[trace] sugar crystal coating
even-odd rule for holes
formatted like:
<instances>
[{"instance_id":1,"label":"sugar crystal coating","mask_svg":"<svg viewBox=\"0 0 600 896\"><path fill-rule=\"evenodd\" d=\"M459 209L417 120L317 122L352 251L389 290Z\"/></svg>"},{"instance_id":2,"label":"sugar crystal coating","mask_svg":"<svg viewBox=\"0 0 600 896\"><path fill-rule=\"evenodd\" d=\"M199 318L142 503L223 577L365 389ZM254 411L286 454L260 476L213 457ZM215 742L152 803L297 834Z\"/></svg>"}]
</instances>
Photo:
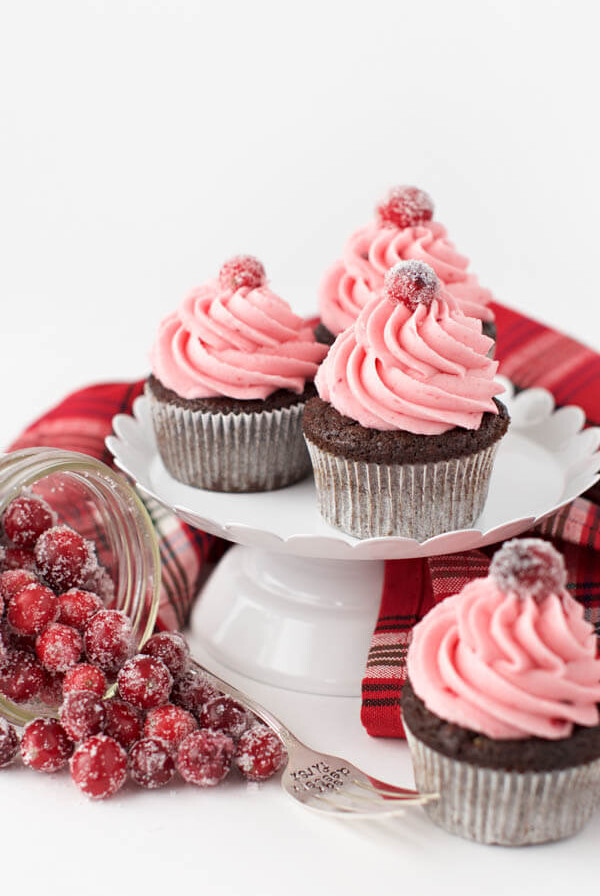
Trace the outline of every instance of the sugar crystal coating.
<instances>
[{"instance_id":1,"label":"sugar crystal coating","mask_svg":"<svg viewBox=\"0 0 600 896\"><path fill-rule=\"evenodd\" d=\"M95 735L82 743L75 751L70 761L71 775L74 781L81 791L91 799L102 799L112 796L122 787L125 781L127 772L127 755L121 746L112 738L105 735Z\"/></svg>"},{"instance_id":2,"label":"sugar crystal coating","mask_svg":"<svg viewBox=\"0 0 600 896\"><path fill-rule=\"evenodd\" d=\"M134 744L129 755L128 764L130 776L135 783L142 787L149 789L155 789L166 785L172 778L175 773L175 763L169 747L159 739L151 737L145 737Z\"/></svg>"},{"instance_id":3,"label":"sugar crystal coating","mask_svg":"<svg viewBox=\"0 0 600 896\"><path fill-rule=\"evenodd\" d=\"M100 733L104 727L106 716L104 704L93 691L70 691L64 695L64 699L59 712L60 721L70 738L75 741L82 741L93 735Z\"/></svg>"},{"instance_id":4,"label":"sugar crystal coating","mask_svg":"<svg viewBox=\"0 0 600 896\"><path fill-rule=\"evenodd\" d=\"M560 595L565 587L567 578L563 557L551 544L541 539L526 538L509 540L495 553L490 565L489 574L504 593L514 593L523 598L529 595L537 600L541 600L550 594Z\"/></svg>"},{"instance_id":5,"label":"sugar crystal coating","mask_svg":"<svg viewBox=\"0 0 600 896\"><path fill-rule=\"evenodd\" d=\"M43 685L44 679L44 670L35 657L30 653L20 650L9 651L8 660L0 668L0 692L6 697L16 703L26 703L34 699L38 694Z\"/></svg>"},{"instance_id":6,"label":"sugar crystal coating","mask_svg":"<svg viewBox=\"0 0 600 896\"><path fill-rule=\"evenodd\" d=\"M132 655L134 648L134 641L132 624L128 617L121 611L115 610L101 610L94 615L86 627L84 635L84 644L88 662L98 666L107 674L116 674L123 664Z\"/></svg>"},{"instance_id":7,"label":"sugar crystal coating","mask_svg":"<svg viewBox=\"0 0 600 896\"><path fill-rule=\"evenodd\" d=\"M198 728L198 722L192 714L181 707L168 703L148 711L144 725L144 733L146 737L160 739L174 752L186 736Z\"/></svg>"},{"instance_id":8,"label":"sugar crystal coating","mask_svg":"<svg viewBox=\"0 0 600 896\"><path fill-rule=\"evenodd\" d=\"M224 288L236 290L243 287L253 289L262 286L266 280L266 273L263 264L255 256L242 254L233 257L223 264L219 273L219 282Z\"/></svg>"},{"instance_id":9,"label":"sugar crystal coating","mask_svg":"<svg viewBox=\"0 0 600 896\"><path fill-rule=\"evenodd\" d=\"M118 673L117 680L119 693L122 698L139 709L146 710L159 706L167 701L173 684L173 679L167 667L160 659L142 654L139 654L126 662Z\"/></svg>"},{"instance_id":10,"label":"sugar crystal coating","mask_svg":"<svg viewBox=\"0 0 600 896\"><path fill-rule=\"evenodd\" d=\"M125 750L129 750L135 742L143 737L143 716L139 711L123 700L114 697L105 702L106 718L104 732L121 744Z\"/></svg>"},{"instance_id":11,"label":"sugar crystal coating","mask_svg":"<svg viewBox=\"0 0 600 896\"><path fill-rule=\"evenodd\" d=\"M36 564L43 578L54 588L59 591L81 586L90 576L97 567L97 562L94 545L69 527L64 525L51 527L42 533L35 544L34 552Z\"/></svg>"},{"instance_id":12,"label":"sugar crystal coating","mask_svg":"<svg viewBox=\"0 0 600 896\"><path fill-rule=\"evenodd\" d=\"M32 571L20 569L8 570L0 574L0 599L7 601L17 593L28 585L38 581L36 576Z\"/></svg>"},{"instance_id":13,"label":"sugar crystal coating","mask_svg":"<svg viewBox=\"0 0 600 896\"><path fill-rule=\"evenodd\" d=\"M210 700L204 705L199 717L201 727L223 732L236 740L246 729L250 722L249 714L242 706L227 695L221 695Z\"/></svg>"},{"instance_id":14,"label":"sugar crystal coating","mask_svg":"<svg viewBox=\"0 0 600 896\"><path fill-rule=\"evenodd\" d=\"M13 760L19 751L19 740L15 728L10 724L4 718L0 717L0 769L8 766Z\"/></svg>"},{"instance_id":15,"label":"sugar crystal coating","mask_svg":"<svg viewBox=\"0 0 600 896\"><path fill-rule=\"evenodd\" d=\"M266 780L276 773L283 765L287 757L286 751L279 737L270 729L264 725L259 724L252 727L242 734L236 746L235 762L243 776L249 781L262 781Z\"/></svg>"},{"instance_id":16,"label":"sugar crystal coating","mask_svg":"<svg viewBox=\"0 0 600 896\"><path fill-rule=\"evenodd\" d=\"M376 208L380 222L386 225L392 225L399 228L404 228L426 223L432 219L434 210L434 205L430 196L424 191L413 186L400 185L392 187L384 199Z\"/></svg>"},{"instance_id":17,"label":"sugar crystal coating","mask_svg":"<svg viewBox=\"0 0 600 896\"><path fill-rule=\"evenodd\" d=\"M402 303L412 312L420 305L429 306L440 293L440 282L435 272L429 265L417 260L402 261L388 270L384 278L384 287L383 291L386 298L393 303Z\"/></svg>"},{"instance_id":18,"label":"sugar crystal coating","mask_svg":"<svg viewBox=\"0 0 600 896\"><path fill-rule=\"evenodd\" d=\"M83 632L91 619L99 610L103 609L104 605L99 595L93 592L82 589L72 588L59 595L60 613L59 621L66 625L71 626Z\"/></svg>"},{"instance_id":19,"label":"sugar crystal coating","mask_svg":"<svg viewBox=\"0 0 600 896\"><path fill-rule=\"evenodd\" d=\"M3 557L3 570L11 570L22 569L34 572L36 569L36 562L34 554L32 550L13 547L9 547L4 550Z\"/></svg>"},{"instance_id":20,"label":"sugar crystal coating","mask_svg":"<svg viewBox=\"0 0 600 896\"><path fill-rule=\"evenodd\" d=\"M154 635L144 644L143 649L144 654L161 659L167 667L175 680L184 674L187 668L190 652L185 638L177 632L161 632Z\"/></svg>"},{"instance_id":21,"label":"sugar crystal coating","mask_svg":"<svg viewBox=\"0 0 600 896\"><path fill-rule=\"evenodd\" d=\"M222 695L204 676L194 671L189 670L176 680L171 693L171 702L187 710L199 718L204 705L211 699Z\"/></svg>"},{"instance_id":22,"label":"sugar crystal coating","mask_svg":"<svg viewBox=\"0 0 600 896\"><path fill-rule=\"evenodd\" d=\"M76 629L58 622L54 622L48 625L44 631L38 636L36 643L36 653L44 668L51 672L64 672L76 664L80 658L83 650L83 641L81 635Z\"/></svg>"},{"instance_id":23,"label":"sugar crystal coating","mask_svg":"<svg viewBox=\"0 0 600 896\"><path fill-rule=\"evenodd\" d=\"M103 697L107 689L107 682L106 677L100 668L88 663L80 663L71 667L65 674L63 684L63 694L76 690L92 691L99 698Z\"/></svg>"},{"instance_id":24,"label":"sugar crystal coating","mask_svg":"<svg viewBox=\"0 0 600 896\"><path fill-rule=\"evenodd\" d=\"M19 634L30 635L38 635L51 623L57 620L60 610L58 599L51 589L41 584L35 582L29 584L12 596L8 604L7 617L10 624Z\"/></svg>"},{"instance_id":25,"label":"sugar crystal coating","mask_svg":"<svg viewBox=\"0 0 600 896\"><path fill-rule=\"evenodd\" d=\"M188 735L179 746L176 762L177 769L182 777L188 782L202 787L216 786L228 773L235 750L234 740L222 732L207 730L199 730Z\"/></svg>"},{"instance_id":26,"label":"sugar crystal coating","mask_svg":"<svg viewBox=\"0 0 600 896\"><path fill-rule=\"evenodd\" d=\"M66 765L73 751L74 746L63 727L56 719L38 718L27 724L24 729L21 744L21 756L24 764L34 770L46 773L54 773Z\"/></svg>"},{"instance_id":27,"label":"sugar crystal coating","mask_svg":"<svg viewBox=\"0 0 600 896\"><path fill-rule=\"evenodd\" d=\"M11 502L4 512L2 520L5 534L17 548L33 548L37 540L42 533L56 523L56 515L49 505L42 499L30 493L23 493Z\"/></svg>"}]
</instances>

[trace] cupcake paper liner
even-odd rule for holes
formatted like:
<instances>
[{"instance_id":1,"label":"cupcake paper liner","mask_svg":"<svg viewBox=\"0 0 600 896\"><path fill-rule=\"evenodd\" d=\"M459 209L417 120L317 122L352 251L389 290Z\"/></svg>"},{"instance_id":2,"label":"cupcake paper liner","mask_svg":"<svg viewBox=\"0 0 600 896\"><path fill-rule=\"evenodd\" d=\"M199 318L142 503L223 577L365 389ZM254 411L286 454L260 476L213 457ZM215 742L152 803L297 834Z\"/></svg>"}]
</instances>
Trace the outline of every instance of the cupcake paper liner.
<instances>
[{"instance_id":1,"label":"cupcake paper liner","mask_svg":"<svg viewBox=\"0 0 600 896\"><path fill-rule=\"evenodd\" d=\"M427 464L379 464L350 460L323 450L307 439L315 477L320 512L328 523L358 538L389 536L403 536L421 541L443 532L470 527L482 511L487 495L492 468L499 441L471 455Z\"/></svg>"},{"instance_id":2,"label":"cupcake paper liner","mask_svg":"<svg viewBox=\"0 0 600 896\"><path fill-rule=\"evenodd\" d=\"M288 408L241 414L195 411L159 401L148 387L147 390L159 452L167 471L178 481L198 488L228 492L247 492L272 490L286 486L304 477L310 471L310 461L302 433L303 402Z\"/></svg>"},{"instance_id":3,"label":"cupcake paper liner","mask_svg":"<svg viewBox=\"0 0 600 896\"><path fill-rule=\"evenodd\" d=\"M573 835L582 828L600 802L600 758L589 763L554 771L534 771L520 772L480 767L448 757L428 747L404 725L412 759L416 786L422 793L439 793L440 799L424 806L431 820L450 833L482 843L515 846L558 840Z\"/></svg>"}]
</instances>

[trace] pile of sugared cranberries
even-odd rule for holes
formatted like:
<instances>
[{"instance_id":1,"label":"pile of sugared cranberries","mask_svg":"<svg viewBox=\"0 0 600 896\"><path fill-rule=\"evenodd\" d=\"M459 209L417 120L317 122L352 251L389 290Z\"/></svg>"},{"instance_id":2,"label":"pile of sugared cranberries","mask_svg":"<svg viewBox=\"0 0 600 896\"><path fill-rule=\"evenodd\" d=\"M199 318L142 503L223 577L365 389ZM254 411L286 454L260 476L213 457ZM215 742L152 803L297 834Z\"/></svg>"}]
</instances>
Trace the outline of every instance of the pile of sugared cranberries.
<instances>
[{"instance_id":1,"label":"pile of sugared cranberries","mask_svg":"<svg viewBox=\"0 0 600 896\"><path fill-rule=\"evenodd\" d=\"M201 787L218 785L234 766L248 781L263 781L275 774L286 761L285 751L278 737L236 701L216 689L208 679L189 666L189 647L181 634L164 632L153 635L135 656L133 627L126 614L106 606L103 598L114 593L111 587L94 590L96 583L108 580L108 573L97 563L95 545L67 526L57 524L56 515L46 502L29 491L13 501L3 513L0 546L0 693L13 702L58 708L58 718L37 717L24 728L20 742L15 729L0 717L0 769L10 764L20 751L23 764L39 772L54 773L69 764L73 781L89 799L103 799L119 791L128 778L143 788L153 789L167 785L177 772L186 781Z\"/></svg>"}]
</instances>

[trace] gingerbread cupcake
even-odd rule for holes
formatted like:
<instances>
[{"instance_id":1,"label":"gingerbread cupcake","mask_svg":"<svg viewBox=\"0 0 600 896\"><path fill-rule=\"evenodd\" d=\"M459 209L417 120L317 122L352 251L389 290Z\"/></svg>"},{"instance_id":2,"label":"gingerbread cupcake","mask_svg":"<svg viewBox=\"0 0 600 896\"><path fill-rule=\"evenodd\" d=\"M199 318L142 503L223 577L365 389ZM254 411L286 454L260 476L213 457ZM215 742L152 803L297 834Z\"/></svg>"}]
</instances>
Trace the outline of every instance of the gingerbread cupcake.
<instances>
[{"instance_id":1,"label":"gingerbread cupcake","mask_svg":"<svg viewBox=\"0 0 600 896\"><path fill-rule=\"evenodd\" d=\"M284 487L302 478L311 468L302 433L302 415L305 403L314 392L313 380L326 349L316 341L310 327L267 285L263 265L251 256L238 256L223 264L218 277L197 288L161 323L151 354L152 373L146 385L159 452L168 472L179 481L199 488L232 492L264 491Z\"/></svg>"},{"instance_id":2,"label":"gingerbread cupcake","mask_svg":"<svg viewBox=\"0 0 600 896\"><path fill-rule=\"evenodd\" d=\"M493 557L488 578L476 579L432 609L414 629L407 659L408 681L403 690L402 713L418 788L439 793L439 800L425 807L433 821L452 833L489 844L520 845L555 840L572 835L583 826L600 802L600 663L597 638L592 625L584 619L584 608L567 593L563 557L549 544L536 538L509 541Z\"/></svg>"},{"instance_id":3,"label":"gingerbread cupcake","mask_svg":"<svg viewBox=\"0 0 600 896\"><path fill-rule=\"evenodd\" d=\"M363 308L382 289L385 273L398 262L413 259L422 261L432 267L448 293L454 298L458 307L468 316L475 317L482 321L484 333L495 339L494 313L488 306L493 297L491 292L480 285L476 276L468 270L469 260L455 249L443 225L433 220L434 205L427 193L413 186L398 186L391 189L382 202L377 205L375 219L350 237L344 248L342 258L335 262L323 277L319 292L319 306L321 322L316 332L319 340L331 345L336 336L353 323Z\"/></svg>"},{"instance_id":4,"label":"gingerbread cupcake","mask_svg":"<svg viewBox=\"0 0 600 896\"><path fill-rule=\"evenodd\" d=\"M382 297L373 297L361 311L355 324L337 337L315 379L319 397L309 400L304 414L304 433L312 459L320 510L327 522L359 538L395 535L424 540L446 531L471 527L481 511L486 498L495 454L510 421L505 407L493 397L504 390L495 379L497 364L487 356L492 340L481 332L481 320L465 316L429 266L419 261L400 262L386 274Z\"/></svg>"}]
</instances>

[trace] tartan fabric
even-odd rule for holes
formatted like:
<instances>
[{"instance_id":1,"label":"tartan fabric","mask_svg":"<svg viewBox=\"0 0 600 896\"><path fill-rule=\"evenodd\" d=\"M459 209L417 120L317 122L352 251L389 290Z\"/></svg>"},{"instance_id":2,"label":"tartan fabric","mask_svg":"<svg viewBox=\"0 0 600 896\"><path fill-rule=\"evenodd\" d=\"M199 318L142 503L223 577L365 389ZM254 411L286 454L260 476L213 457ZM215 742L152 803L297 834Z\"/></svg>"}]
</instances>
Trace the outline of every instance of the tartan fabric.
<instances>
[{"instance_id":1,"label":"tartan fabric","mask_svg":"<svg viewBox=\"0 0 600 896\"><path fill-rule=\"evenodd\" d=\"M131 412L133 401L143 392L143 381L132 383L110 383L91 386L73 393L36 421L10 446L10 450L38 446L56 447L85 453L112 465L112 457L105 445L105 438L112 432L112 420L115 414ZM163 629L180 629L186 625L191 607L205 578L215 562L222 554L226 545L219 539L188 526L152 500L140 495L152 519L158 536L162 570L161 592L157 623L157 627Z\"/></svg>"},{"instance_id":2,"label":"tartan fabric","mask_svg":"<svg viewBox=\"0 0 600 896\"><path fill-rule=\"evenodd\" d=\"M413 626L437 602L458 591L473 578L486 575L490 557L499 545L481 550L420 560L387 561L379 617L368 654L366 672L363 680L361 721L371 736L404 737L400 711L401 690L406 678L406 656ZM590 424L600 422L600 355L573 339L497 303L494 307L498 331L497 354L500 362L499 371L521 389L540 385L552 392L558 405L576 404L582 407ZM586 494L591 500L580 498L543 522L531 533L552 540L564 556L567 569L569 591L585 605L586 616L600 631L600 505L600 490L597 485Z\"/></svg>"}]
</instances>

